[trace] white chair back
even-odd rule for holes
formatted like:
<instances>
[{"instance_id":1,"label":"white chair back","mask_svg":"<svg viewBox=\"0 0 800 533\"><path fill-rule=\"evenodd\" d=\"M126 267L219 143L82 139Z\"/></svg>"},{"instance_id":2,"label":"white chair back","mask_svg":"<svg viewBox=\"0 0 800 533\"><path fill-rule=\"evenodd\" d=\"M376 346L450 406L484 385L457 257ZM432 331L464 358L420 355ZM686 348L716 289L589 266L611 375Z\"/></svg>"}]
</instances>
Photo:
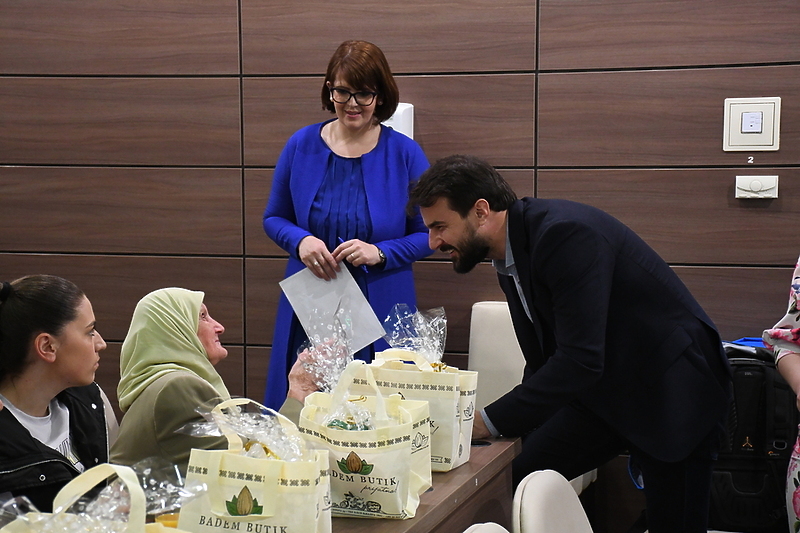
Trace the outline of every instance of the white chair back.
<instances>
[{"instance_id":1,"label":"white chair back","mask_svg":"<svg viewBox=\"0 0 800 533\"><path fill-rule=\"evenodd\" d=\"M466 529L463 533L509 533L507 529L500 525L493 522L489 522L487 523L475 524Z\"/></svg>"},{"instance_id":2,"label":"white chair back","mask_svg":"<svg viewBox=\"0 0 800 533\"><path fill-rule=\"evenodd\" d=\"M539 470L531 473L522 480L515 491L512 509L512 533L592 533L592 529L581 503L574 489L562 475L552 470Z\"/></svg>"},{"instance_id":3,"label":"white chair back","mask_svg":"<svg viewBox=\"0 0 800 533\"><path fill-rule=\"evenodd\" d=\"M513 328L507 302L501 301L483 301L475 303L472 307L469 346L469 369L479 373L476 401L476 408L481 409L506 393L521 382L524 368L524 359Z\"/></svg>"}]
</instances>

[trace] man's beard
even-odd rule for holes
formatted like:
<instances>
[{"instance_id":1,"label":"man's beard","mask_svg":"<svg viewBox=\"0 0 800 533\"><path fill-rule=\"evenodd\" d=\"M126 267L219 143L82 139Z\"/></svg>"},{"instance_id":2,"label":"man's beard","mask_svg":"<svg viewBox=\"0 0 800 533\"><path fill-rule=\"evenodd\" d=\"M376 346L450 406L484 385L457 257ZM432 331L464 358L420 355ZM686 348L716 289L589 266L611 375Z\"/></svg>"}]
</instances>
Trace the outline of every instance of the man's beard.
<instances>
[{"instance_id":1,"label":"man's beard","mask_svg":"<svg viewBox=\"0 0 800 533\"><path fill-rule=\"evenodd\" d=\"M460 274L464 274L470 272L474 267L485 259L489 253L490 247L486 239L482 237L478 236L476 232L473 232L458 244L457 248L458 254L452 258L454 271Z\"/></svg>"}]
</instances>

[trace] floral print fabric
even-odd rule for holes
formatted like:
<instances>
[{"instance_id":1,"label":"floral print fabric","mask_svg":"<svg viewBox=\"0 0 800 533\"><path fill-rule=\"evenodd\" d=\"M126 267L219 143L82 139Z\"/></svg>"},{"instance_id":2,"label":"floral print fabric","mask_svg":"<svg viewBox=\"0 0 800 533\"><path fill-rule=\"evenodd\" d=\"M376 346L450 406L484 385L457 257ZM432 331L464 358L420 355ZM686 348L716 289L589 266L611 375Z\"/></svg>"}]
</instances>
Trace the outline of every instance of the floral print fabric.
<instances>
[{"instance_id":1,"label":"floral print fabric","mask_svg":"<svg viewBox=\"0 0 800 533\"><path fill-rule=\"evenodd\" d=\"M784 317L772 328L763 332L762 339L767 347L771 349L775 356L776 363L783 357L790 354L800 354L800 257L798 259L792 279L789 295L788 309ZM794 533L800 532L800 435L795 444L787 472L786 503L789 524L789 532Z\"/></svg>"},{"instance_id":2,"label":"floral print fabric","mask_svg":"<svg viewBox=\"0 0 800 533\"><path fill-rule=\"evenodd\" d=\"M772 328L763 332L762 339L769 349L773 350L777 361L786 355L793 353L800 354L800 311L798 307L800 299L800 257L795 268L789 293L789 303L786 315Z\"/></svg>"}]
</instances>

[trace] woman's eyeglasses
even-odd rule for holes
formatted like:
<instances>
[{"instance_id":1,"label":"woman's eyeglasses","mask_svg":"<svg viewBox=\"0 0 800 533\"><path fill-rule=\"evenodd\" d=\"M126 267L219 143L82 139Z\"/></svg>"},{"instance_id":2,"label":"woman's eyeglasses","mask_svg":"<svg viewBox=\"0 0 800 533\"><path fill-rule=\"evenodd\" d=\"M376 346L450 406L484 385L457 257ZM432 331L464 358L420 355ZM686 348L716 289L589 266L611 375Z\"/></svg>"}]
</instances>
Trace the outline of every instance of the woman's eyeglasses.
<instances>
[{"instance_id":1,"label":"woman's eyeglasses","mask_svg":"<svg viewBox=\"0 0 800 533\"><path fill-rule=\"evenodd\" d=\"M368 106L372 104L377 94L376 92L361 91L354 93L342 88L331 88L330 91L333 101L340 104L345 104L352 98L354 98L357 105L364 106Z\"/></svg>"}]
</instances>

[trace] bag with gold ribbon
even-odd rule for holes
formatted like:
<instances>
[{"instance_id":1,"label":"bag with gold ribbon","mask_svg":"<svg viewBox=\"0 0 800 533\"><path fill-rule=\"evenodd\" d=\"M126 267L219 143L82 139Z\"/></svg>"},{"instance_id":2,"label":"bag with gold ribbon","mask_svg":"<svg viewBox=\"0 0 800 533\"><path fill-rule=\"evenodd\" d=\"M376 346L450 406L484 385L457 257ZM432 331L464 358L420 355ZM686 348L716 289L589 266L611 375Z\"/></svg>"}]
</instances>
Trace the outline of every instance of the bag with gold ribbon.
<instances>
[{"instance_id":1,"label":"bag with gold ribbon","mask_svg":"<svg viewBox=\"0 0 800 533\"><path fill-rule=\"evenodd\" d=\"M323 450L306 450L295 456L272 450L261 441L250 441L243 444L239 433L223 422L218 425L229 441L229 450L210 450L192 449L187 469L186 482L206 483L208 491L185 503L181 509L178 527L192 533L206 533L231 530L268 532L291 531L314 533L331 533L328 467L328 453ZM269 413L280 425L280 429L294 442L305 444L297 428L290 420L246 398L236 398L221 403L214 408L215 420L227 409L247 404L255 405L264 413Z\"/></svg>"},{"instance_id":2,"label":"bag with gold ribbon","mask_svg":"<svg viewBox=\"0 0 800 533\"><path fill-rule=\"evenodd\" d=\"M32 512L19 517L0 529L1 533L55 533L79 531L86 533L100 532L105 533L181 533L181 530L167 527L162 522L146 523L146 504L145 495L136 473L130 467L110 464L100 464L86 471L74 478L59 491L53 502L54 513L44 513ZM115 477L116 476L128 494L124 495L117 493L105 498L105 512L99 512L103 506L96 503L106 494L102 491L97 499L84 506L80 513L74 508L82 506L78 501L101 484ZM119 511L123 508L127 511L121 517ZM111 514L117 515L113 518L107 518Z\"/></svg>"},{"instance_id":3,"label":"bag with gold ribbon","mask_svg":"<svg viewBox=\"0 0 800 533\"><path fill-rule=\"evenodd\" d=\"M375 360L369 366L377 385L383 394L399 393L407 400L429 401L431 425L431 469L439 472L448 471L468 461L469 457L478 376L477 372L461 370L443 363L430 363L417 352L398 349L390 349L375 354ZM364 393L370 389L364 373L357 375L352 393Z\"/></svg>"},{"instance_id":4,"label":"bag with gold ribbon","mask_svg":"<svg viewBox=\"0 0 800 533\"><path fill-rule=\"evenodd\" d=\"M300 416L299 428L310 446L328 451L331 487L332 516L403 519L414 517L419 503L419 496L431 486L428 406L426 402L403 400L399 395L383 396L363 361L355 360L348 365L331 393L316 392L308 396ZM364 371L369 395L351 396L349 390L355 376Z\"/></svg>"}]
</instances>

